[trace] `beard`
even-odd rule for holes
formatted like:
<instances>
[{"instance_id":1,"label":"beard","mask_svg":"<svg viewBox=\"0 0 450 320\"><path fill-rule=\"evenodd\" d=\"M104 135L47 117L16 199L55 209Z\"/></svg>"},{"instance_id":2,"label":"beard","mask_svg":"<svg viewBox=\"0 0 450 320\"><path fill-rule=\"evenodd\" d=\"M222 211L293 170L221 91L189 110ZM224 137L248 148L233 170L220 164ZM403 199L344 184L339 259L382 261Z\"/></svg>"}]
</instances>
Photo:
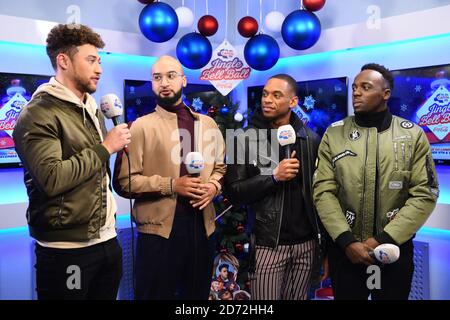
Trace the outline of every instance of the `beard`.
<instances>
[{"instance_id":1,"label":"beard","mask_svg":"<svg viewBox=\"0 0 450 320\"><path fill-rule=\"evenodd\" d=\"M86 93L91 94L95 92L96 92L96 86L90 83L90 79L85 80L80 77L76 76L74 80L75 80L75 85L78 90L83 93Z\"/></svg>"},{"instance_id":2,"label":"beard","mask_svg":"<svg viewBox=\"0 0 450 320\"><path fill-rule=\"evenodd\" d=\"M182 95L182 90L177 91L179 92L175 92L173 97L162 97L159 95L156 96L156 100L158 105L162 107L169 107L174 106L174 104L178 102Z\"/></svg>"}]
</instances>

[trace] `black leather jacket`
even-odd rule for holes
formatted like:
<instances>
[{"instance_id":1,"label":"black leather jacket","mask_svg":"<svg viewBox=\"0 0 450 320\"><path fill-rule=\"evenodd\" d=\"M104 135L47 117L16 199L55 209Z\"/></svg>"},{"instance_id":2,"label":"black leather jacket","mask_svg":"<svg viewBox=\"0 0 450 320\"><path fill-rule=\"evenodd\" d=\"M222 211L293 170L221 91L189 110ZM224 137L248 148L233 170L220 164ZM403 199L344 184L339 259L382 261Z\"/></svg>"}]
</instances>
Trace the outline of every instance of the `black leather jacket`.
<instances>
[{"instance_id":1,"label":"black leather jacket","mask_svg":"<svg viewBox=\"0 0 450 320\"><path fill-rule=\"evenodd\" d=\"M275 248L279 242L285 190L285 184L275 182L271 174L273 167L258 147L256 161L248 157L251 150L248 143L235 139L235 144L237 148L237 152L245 150L245 159L244 164L237 163L237 157L234 158L234 163L227 166L227 172L225 176L225 186L224 193L234 205L248 205L249 214L253 214L255 219L252 231L252 237L256 245ZM297 134L297 138L300 143L300 157L302 180L302 190L306 211L310 222L317 235L317 240L322 244L322 228L313 204L312 195L312 181L320 138L316 133L305 127L298 117L292 112L290 122ZM257 109L251 123L246 129L246 133L251 129L270 129L270 125ZM247 142L261 142L269 137L268 145L270 146L270 135L264 134L252 137L246 136ZM279 156L277 151L266 154ZM276 130L272 130L274 137L276 142Z\"/></svg>"}]
</instances>

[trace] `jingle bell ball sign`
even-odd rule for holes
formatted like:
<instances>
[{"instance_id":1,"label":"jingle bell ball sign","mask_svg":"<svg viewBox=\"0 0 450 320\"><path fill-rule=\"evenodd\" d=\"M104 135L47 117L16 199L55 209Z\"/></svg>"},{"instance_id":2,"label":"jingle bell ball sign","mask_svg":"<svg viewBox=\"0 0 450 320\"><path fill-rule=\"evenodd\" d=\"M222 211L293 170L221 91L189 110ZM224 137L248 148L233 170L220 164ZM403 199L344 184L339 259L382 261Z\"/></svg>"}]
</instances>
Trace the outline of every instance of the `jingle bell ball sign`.
<instances>
[{"instance_id":1,"label":"jingle bell ball sign","mask_svg":"<svg viewBox=\"0 0 450 320\"><path fill-rule=\"evenodd\" d=\"M209 80L215 88L224 96L230 92L243 80L249 78L252 69L248 66L243 58L227 40L224 40L223 43L216 48L213 53L210 61L202 70L200 80Z\"/></svg>"}]
</instances>

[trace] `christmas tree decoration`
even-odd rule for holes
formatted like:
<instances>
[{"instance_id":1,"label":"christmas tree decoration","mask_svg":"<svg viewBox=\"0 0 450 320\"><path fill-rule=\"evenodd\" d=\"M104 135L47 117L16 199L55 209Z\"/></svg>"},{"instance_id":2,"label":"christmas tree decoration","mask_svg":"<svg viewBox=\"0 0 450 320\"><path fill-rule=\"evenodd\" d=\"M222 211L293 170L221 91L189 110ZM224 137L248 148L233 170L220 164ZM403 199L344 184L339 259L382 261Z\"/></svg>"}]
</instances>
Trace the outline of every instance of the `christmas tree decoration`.
<instances>
[{"instance_id":1,"label":"christmas tree decoration","mask_svg":"<svg viewBox=\"0 0 450 320\"><path fill-rule=\"evenodd\" d=\"M182 6L178 7L175 11L177 15L179 23L179 28L188 28L192 26L194 20L194 16L192 11L188 7Z\"/></svg>"},{"instance_id":2,"label":"christmas tree decoration","mask_svg":"<svg viewBox=\"0 0 450 320\"><path fill-rule=\"evenodd\" d=\"M326 0L303 0L303 6L306 10L311 11L317 11L323 8L325 4Z\"/></svg>"},{"instance_id":3,"label":"christmas tree decoration","mask_svg":"<svg viewBox=\"0 0 450 320\"><path fill-rule=\"evenodd\" d=\"M198 29L201 34L206 37L214 35L217 31L219 26L216 18L210 15L203 15L199 20L197 26Z\"/></svg>"},{"instance_id":4,"label":"christmas tree decoration","mask_svg":"<svg viewBox=\"0 0 450 320\"><path fill-rule=\"evenodd\" d=\"M203 67L208 63L211 58L212 54L212 48L211 44L208 39L204 36L198 33L193 32L185 35L180 39L177 45L176 50L177 57L181 64L187 68L192 69L199 69Z\"/></svg>"},{"instance_id":5,"label":"christmas tree decoration","mask_svg":"<svg viewBox=\"0 0 450 320\"><path fill-rule=\"evenodd\" d=\"M313 46L319 39L321 32L321 25L319 20L314 13L304 10L296 10L289 14L283 22L281 30L282 37L286 44L290 47L297 50L304 50Z\"/></svg>"},{"instance_id":6,"label":"christmas tree decoration","mask_svg":"<svg viewBox=\"0 0 450 320\"><path fill-rule=\"evenodd\" d=\"M271 11L266 15L265 20L265 25L267 29L273 32L280 32L281 30L282 24L285 18L285 17L281 12L277 11Z\"/></svg>"},{"instance_id":7,"label":"christmas tree decoration","mask_svg":"<svg viewBox=\"0 0 450 320\"><path fill-rule=\"evenodd\" d=\"M258 31L259 25L258 27L258 23L255 18L254 18L250 16L245 16L239 20L237 28L240 35L244 37L249 38L253 37Z\"/></svg>"},{"instance_id":8,"label":"christmas tree decoration","mask_svg":"<svg viewBox=\"0 0 450 320\"><path fill-rule=\"evenodd\" d=\"M279 58L280 54L280 49L277 43L274 38L265 34L259 34L259 35L252 37L246 44L244 48L244 56L247 63L251 68L261 71L267 70L273 67L277 62Z\"/></svg>"},{"instance_id":9,"label":"christmas tree decoration","mask_svg":"<svg viewBox=\"0 0 450 320\"><path fill-rule=\"evenodd\" d=\"M141 12L139 18L139 26L141 31L146 38L153 42L161 43L170 40L176 33L178 29L178 24L179 24L177 15L174 9L170 5L160 2L148 4Z\"/></svg>"},{"instance_id":10,"label":"christmas tree decoration","mask_svg":"<svg viewBox=\"0 0 450 320\"><path fill-rule=\"evenodd\" d=\"M242 114L238 112L236 112L234 116L234 120L237 122L241 122L243 119L244 118Z\"/></svg>"}]
</instances>

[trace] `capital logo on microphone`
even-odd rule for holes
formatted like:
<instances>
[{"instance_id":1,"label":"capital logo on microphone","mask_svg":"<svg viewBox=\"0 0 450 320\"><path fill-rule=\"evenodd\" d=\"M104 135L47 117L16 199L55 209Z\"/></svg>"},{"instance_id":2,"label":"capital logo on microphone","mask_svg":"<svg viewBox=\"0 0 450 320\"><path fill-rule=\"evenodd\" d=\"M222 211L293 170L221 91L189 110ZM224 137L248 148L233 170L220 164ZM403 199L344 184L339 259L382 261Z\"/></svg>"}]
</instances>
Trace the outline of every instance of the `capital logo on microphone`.
<instances>
[{"instance_id":1,"label":"capital logo on microphone","mask_svg":"<svg viewBox=\"0 0 450 320\"><path fill-rule=\"evenodd\" d=\"M278 138L281 140L287 140L293 137L293 133L292 130L283 130L279 132L279 134Z\"/></svg>"},{"instance_id":2,"label":"capital logo on microphone","mask_svg":"<svg viewBox=\"0 0 450 320\"><path fill-rule=\"evenodd\" d=\"M390 259L388 254L382 250L381 250L378 252L379 258L378 260L385 264L389 264L390 263Z\"/></svg>"},{"instance_id":3,"label":"capital logo on microphone","mask_svg":"<svg viewBox=\"0 0 450 320\"><path fill-rule=\"evenodd\" d=\"M200 169L204 167L204 160L202 159L194 159L189 162L188 167L195 169Z\"/></svg>"}]
</instances>

